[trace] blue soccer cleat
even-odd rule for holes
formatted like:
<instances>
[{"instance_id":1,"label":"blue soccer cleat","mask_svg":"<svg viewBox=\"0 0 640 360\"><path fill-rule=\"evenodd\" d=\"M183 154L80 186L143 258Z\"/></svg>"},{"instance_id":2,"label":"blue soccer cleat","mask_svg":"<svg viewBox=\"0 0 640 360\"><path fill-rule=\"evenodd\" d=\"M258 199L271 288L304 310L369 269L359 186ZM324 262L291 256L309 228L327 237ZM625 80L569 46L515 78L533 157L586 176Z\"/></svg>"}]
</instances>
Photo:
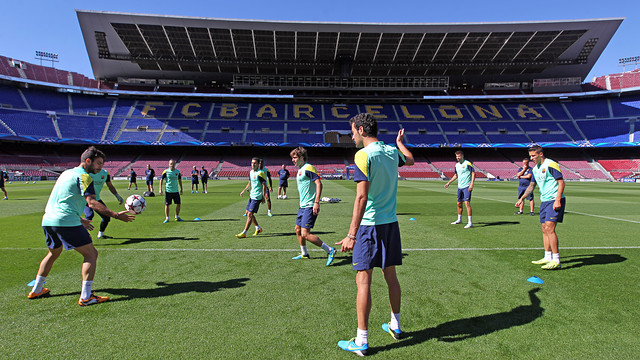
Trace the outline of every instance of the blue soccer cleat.
<instances>
[{"instance_id":1,"label":"blue soccer cleat","mask_svg":"<svg viewBox=\"0 0 640 360\"><path fill-rule=\"evenodd\" d=\"M185 221L179 217L177 217L176 216L175 221L181 222Z\"/></svg>"},{"instance_id":2,"label":"blue soccer cleat","mask_svg":"<svg viewBox=\"0 0 640 360\"><path fill-rule=\"evenodd\" d=\"M298 254L300 255L295 256L291 258L292 260L309 259L310 259L310 257L307 253L307 255Z\"/></svg>"},{"instance_id":3,"label":"blue soccer cleat","mask_svg":"<svg viewBox=\"0 0 640 360\"><path fill-rule=\"evenodd\" d=\"M169 221L168 217L167 219L164 220L163 223L168 223Z\"/></svg>"},{"instance_id":4,"label":"blue soccer cleat","mask_svg":"<svg viewBox=\"0 0 640 360\"><path fill-rule=\"evenodd\" d=\"M336 253L337 252L335 248L331 248L331 250L329 254L328 253L328 258L326 264L326 266L330 266L334 259L334 257Z\"/></svg>"},{"instance_id":5,"label":"blue soccer cleat","mask_svg":"<svg viewBox=\"0 0 640 360\"><path fill-rule=\"evenodd\" d=\"M389 323L386 323L382 324L382 330L390 334L394 339L399 340L401 339L403 334L401 330L399 329L392 330L389 325L391 325Z\"/></svg>"},{"instance_id":6,"label":"blue soccer cleat","mask_svg":"<svg viewBox=\"0 0 640 360\"><path fill-rule=\"evenodd\" d=\"M342 340L338 342L338 346L342 349L346 351L352 352L359 356L365 356L368 348L368 344L365 344L361 346L357 346L355 343L355 338L353 338L349 340Z\"/></svg>"}]
</instances>

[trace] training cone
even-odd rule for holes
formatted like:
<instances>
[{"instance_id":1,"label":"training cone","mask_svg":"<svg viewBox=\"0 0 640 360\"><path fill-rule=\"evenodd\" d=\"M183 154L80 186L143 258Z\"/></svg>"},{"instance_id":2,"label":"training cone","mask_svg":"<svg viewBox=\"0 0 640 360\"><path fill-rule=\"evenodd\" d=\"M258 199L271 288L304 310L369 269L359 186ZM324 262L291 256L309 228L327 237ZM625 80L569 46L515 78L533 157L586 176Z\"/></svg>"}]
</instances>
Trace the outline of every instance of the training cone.
<instances>
[{"instance_id":1,"label":"training cone","mask_svg":"<svg viewBox=\"0 0 640 360\"><path fill-rule=\"evenodd\" d=\"M417 220L415 218L411 218L408 220L415 221Z\"/></svg>"},{"instance_id":2,"label":"training cone","mask_svg":"<svg viewBox=\"0 0 640 360\"><path fill-rule=\"evenodd\" d=\"M526 280L532 283L541 284L542 284L545 282L537 276L534 276L529 278Z\"/></svg>"},{"instance_id":3,"label":"training cone","mask_svg":"<svg viewBox=\"0 0 640 360\"><path fill-rule=\"evenodd\" d=\"M193 220L195 221L199 221L202 220L198 217L197 217Z\"/></svg>"}]
</instances>

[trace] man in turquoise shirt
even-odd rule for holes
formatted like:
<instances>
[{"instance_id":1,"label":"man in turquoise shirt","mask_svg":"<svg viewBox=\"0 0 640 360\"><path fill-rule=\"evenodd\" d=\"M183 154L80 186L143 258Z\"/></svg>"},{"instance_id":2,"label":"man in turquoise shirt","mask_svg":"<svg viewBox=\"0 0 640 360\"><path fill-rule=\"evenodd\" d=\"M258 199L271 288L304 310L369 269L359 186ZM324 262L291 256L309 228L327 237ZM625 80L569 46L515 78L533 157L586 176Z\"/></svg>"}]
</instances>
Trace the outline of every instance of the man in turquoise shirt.
<instances>
[{"instance_id":1,"label":"man in turquoise shirt","mask_svg":"<svg viewBox=\"0 0 640 360\"><path fill-rule=\"evenodd\" d=\"M240 194L241 198L246 190L247 191L250 187L250 197L246 209L245 214L247 217L246 224L243 232L235 235L238 238L246 238L246 234L252 222L255 227L255 233L252 235L256 236L264 230L259 225L255 216L255 215L259 209L260 203L264 203L268 198L269 194L266 188L266 176L263 171L260 170L260 158L254 157L251 162L251 170L249 175L250 179L248 183Z\"/></svg>"},{"instance_id":2,"label":"man in turquoise shirt","mask_svg":"<svg viewBox=\"0 0 640 360\"><path fill-rule=\"evenodd\" d=\"M388 293L391 310L391 321L382 325L382 330L388 333L396 340L402 336L400 325L401 288L396 275L396 266L402 264L402 252L396 212L398 176L398 166L413 165L414 161L412 154L403 144L404 129L399 131L396 141L397 148L385 144L377 139L378 128L376 119L371 114L361 113L350 119L353 140L358 148L363 148L356 153L354 179L357 183L352 220L346 237L335 245L341 245L341 252L353 251L352 269L357 271L356 277L357 291L356 305L358 326L356 339L339 341L338 346L342 349L364 357L368 348L368 321L371 308L371 280L374 266L381 268L388 287Z\"/></svg>"},{"instance_id":3,"label":"man in turquoise shirt","mask_svg":"<svg viewBox=\"0 0 640 360\"><path fill-rule=\"evenodd\" d=\"M472 209L470 204L471 196L475 180L475 171L472 163L467 160L465 160L463 151L459 150L455 152L457 162L455 165L455 173L451 179L445 184L444 188L447 189L451 183L457 179L458 181L457 204L458 212L458 216L457 220L451 223L453 225L462 223L462 205L465 205L468 217L468 222L464 228L469 228L473 227L472 218Z\"/></svg>"},{"instance_id":4,"label":"man in turquoise shirt","mask_svg":"<svg viewBox=\"0 0 640 360\"><path fill-rule=\"evenodd\" d=\"M297 147L290 152L290 154L293 164L299 168L296 179L300 198L295 230L301 249L301 254L292 258L293 260L306 259L310 258L306 245L307 240L327 252L328 258L325 266L329 266L333 261L336 249L327 245L317 236L309 232L314 226L320 210L319 204L323 188L321 180L314 166L307 162L307 150L303 147Z\"/></svg>"},{"instance_id":5,"label":"man in turquoise shirt","mask_svg":"<svg viewBox=\"0 0 640 360\"><path fill-rule=\"evenodd\" d=\"M102 189L105 184L118 201L121 206L124 200L118 193L111 181L111 178L108 172L104 168L95 174L90 174L93 182L97 200L105 206L104 202L101 200L100 195ZM98 239L109 238L104 233L110 221L110 217L104 214L98 213L102 219L97 237ZM92 220L95 214L89 205L86 205L84 210L85 218L88 220Z\"/></svg>"},{"instance_id":6,"label":"man in turquoise shirt","mask_svg":"<svg viewBox=\"0 0 640 360\"><path fill-rule=\"evenodd\" d=\"M63 248L77 250L84 258L82 268L82 286L80 298L78 302L79 306L88 306L106 301L110 298L95 295L91 290L96 267L98 253L87 230L94 229L90 221L81 217L85 205L98 212L125 222L133 221L135 217L129 214L126 210L119 212L112 211L96 199L94 184L90 174L96 174L101 170L104 163L105 155L94 147L90 147L82 154L80 166L65 171L60 175L53 188L45 209L42 224L44 230L48 252L40 264L33 288L28 295L28 299L36 299L49 294L49 289L42 287L54 263L61 253Z\"/></svg>"},{"instance_id":7,"label":"man in turquoise shirt","mask_svg":"<svg viewBox=\"0 0 640 360\"><path fill-rule=\"evenodd\" d=\"M183 221L179 216L181 208L181 198L180 196L183 192L182 178L180 172L176 167L176 161L173 159L169 159L169 168L164 170L160 181L159 194L162 194L163 190L163 181L166 185L165 192L165 219L163 223L169 223L170 206L174 201L176 205L175 221Z\"/></svg>"},{"instance_id":8,"label":"man in turquoise shirt","mask_svg":"<svg viewBox=\"0 0 640 360\"><path fill-rule=\"evenodd\" d=\"M535 145L529 148L529 155L531 159L535 164L532 170L533 175L529 186L517 202L515 207L519 207L527 196L532 193L537 183L540 189L540 222L542 225L543 241L545 252L545 257L539 260L532 261L533 264L542 265L542 269L549 270L556 270L561 268L559 253L559 244L557 235L555 230L557 223L562 223L565 210L566 202L564 195L565 183L558 163L545 157L542 147Z\"/></svg>"}]
</instances>

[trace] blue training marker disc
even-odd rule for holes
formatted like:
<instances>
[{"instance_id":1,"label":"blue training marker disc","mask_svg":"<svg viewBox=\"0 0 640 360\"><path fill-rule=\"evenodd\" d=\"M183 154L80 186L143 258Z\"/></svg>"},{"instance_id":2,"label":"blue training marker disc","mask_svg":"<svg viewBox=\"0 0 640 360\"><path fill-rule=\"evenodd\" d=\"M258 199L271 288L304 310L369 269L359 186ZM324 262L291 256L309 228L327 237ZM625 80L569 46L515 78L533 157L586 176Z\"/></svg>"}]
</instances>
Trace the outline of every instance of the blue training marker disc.
<instances>
[{"instance_id":1,"label":"blue training marker disc","mask_svg":"<svg viewBox=\"0 0 640 360\"><path fill-rule=\"evenodd\" d=\"M410 218L409 220L413 221L417 220L415 218Z\"/></svg>"},{"instance_id":2,"label":"blue training marker disc","mask_svg":"<svg viewBox=\"0 0 640 360\"><path fill-rule=\"evenodd\" d=\"M545 282L537 276L534 276L529 278L526 280L532 283L541 284L542 284Z\"/></svg>"}]
</instances>

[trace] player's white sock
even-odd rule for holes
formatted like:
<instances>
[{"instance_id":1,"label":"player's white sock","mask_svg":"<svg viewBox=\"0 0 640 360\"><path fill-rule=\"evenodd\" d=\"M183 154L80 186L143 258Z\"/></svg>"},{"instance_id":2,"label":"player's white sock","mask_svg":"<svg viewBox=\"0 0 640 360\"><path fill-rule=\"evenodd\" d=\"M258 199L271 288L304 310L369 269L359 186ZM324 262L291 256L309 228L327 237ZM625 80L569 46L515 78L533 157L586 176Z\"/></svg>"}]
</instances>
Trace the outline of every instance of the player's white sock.
<instances>
[{"instance_id":1,"label":"player's white sock","mask_svg":"<svg viewBox=\"0 0 640 360\"><path fill-rule=\"evenodd\" d=\"M268 210L268 214L271 214L271 210Z\"/></svg>"},{"instance_id":2,"label":"player's white sock","mask_svg":"<svg viewBox=\"0 0 640 360\"><path fill-rule=\"evenodd\" d=\"M468 216L468 223L471 224L472 224L472 216Z\"/></svg>"},{"instance_id":3,"label":"player's white sock","mask_svg":"<svg viewBox=\"0 0 640 360\"><path fill-rule=\"evenodd\" d=\"M82 284L81 299L86 300L91 296L91 290L93 281L83 281Z\"/></svg>"},{"instance_id":4,"label":"player's white sock","mask_svg":"<svg viewBox=\"0 0 640 360\"><path fill-rule=\"evenodd\" d=\"M167 217L164 219L168 221L169 219L169 217Z\"/></svg>"},{"instance_id":5,"label":"player's white sock","mask_svg":"<svg viewBox=\"0 0 640 360\"><path fill-rule=\"evenodd\" d=\"M98 233L98 237L100 237L104 236L104 232L100 231Z\"/></svg>"},{"instance_id":6,"label":"player's white sock","mask_svg":"<svg viewBox=\"0 0 640 360\"><path fill-rule=\"evenodd\" d=\"M361 346L365 344L368 344L368 330L362 330L358 328L357 331L357 336L355 340L355 344L358 346Z\"/></svg>"},{"instance_id":7,"label":"player's white sock","mask_svg":"<svg viewBox=\"0 0 640 360\"><path fill-rule=\"evenodd\" d=\"M255 226L255 229L258 230L260 229L260 226Z\"/></svg>"},{"instance_id":8,"label":"player's white sock","mask_svg":"<svg viewBox=\"0 0 640 360\"><path fill-rule=\"evenodd\" d=\"M301 250L301 254L305 256L308 255L308 251L306 245L302 245L300 246Z\"/></svg>"},{"instance_id":9,"label":"player's white sock","mask_svg":"<svg viewBox=\"0 0 640 360\"><path fill-rule=\"evenodd\" d=\"M33 287L32 292L37 294L41 292L43 288L44 283L47 277L39 276L40 275L36 276L35 283Z\"/></svg>"},{"instance_id":10,"label":"player's white sock","mask_svg":"<svg viewBox=\"0 0 640 360\"><path fill-rule=\"evenodd\" d=\"M331 247L327 245L327 244L323 242L321 246L321 247L328 255L331 251Z\"/></svg>"},{"instance_id":11,"label":"player's white sock","mask_svg":"<svg viewBox=\"0 0 640 360\"><path fill-rule=\"evenodd\" d=\"M559 253L556 253L552 254L552 260L558 263L559 264L560 264L560 260Z\"/></svg>"},{"instance_id":12,"label":"player's white sock","mask_svg":"<svg viewBox=\"0 0 640 360\"><path fill-rule=\"evenodd\" d=\"M461 222L462 216L463 215L458 215L457 221L460 222Z\"/></svg>"},{"instance_id":13,"label":"player's white sock","mask_svg":"<svg viewBox=\"0 0 640 360\"><path fill-rule=\"evenodd\" d=\"M400 329L400 313L391 313L391 319L389 325L390 329L394 330L399 329Z\"/></svg>"},{"instance_id":14,"label":"player's white sock","mask_svg":"<svg viewBox=\"0 0 640 360\"><path fill-rule=\"evenodd\" d=\"M552 259L552 252L550 251L545 251L544 259L547 260L551 261Z\"/></svg>"},{"instance_id":15,"label":"player's white sock","mask_svg":"<svg viewBox=\"0 0 640 360\"><path fill-rule=\"evenodd\" d=\"M246 234L247 232L247 230L243 230L242 233L242 234Z\"/></svg>"}]
</instances>

